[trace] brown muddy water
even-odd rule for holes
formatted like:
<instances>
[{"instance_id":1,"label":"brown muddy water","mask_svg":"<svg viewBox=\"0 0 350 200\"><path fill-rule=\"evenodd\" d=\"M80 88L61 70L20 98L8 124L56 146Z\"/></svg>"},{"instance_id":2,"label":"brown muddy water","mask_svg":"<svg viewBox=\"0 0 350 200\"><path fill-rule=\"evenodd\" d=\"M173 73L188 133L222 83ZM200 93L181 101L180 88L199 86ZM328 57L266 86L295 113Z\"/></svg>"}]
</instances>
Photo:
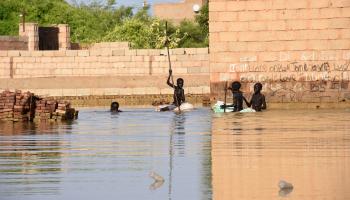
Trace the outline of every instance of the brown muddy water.
<instances>
[{"instance_id":1,"label":"brown muddy water","mask_svg":"<svg viewBox=\"0 0 350 200\"><path fill-rule=\"evenodd\" d=\"M129 109L122 113L113 114L101 109L90 109L80 110L78 121L62 124L17 124L0 123L0 200L83 199L164 199L195 200L256 199L263 200L286 199L299 199L346 200L350 199L350 110L309 110L283 111L273 110L260 113L236 113L214 114L207 108L200 108L193 111L180 114L155 112L151 109ZM285 180L293 184L293 190L280 190L277 183L281 180ZM164 182L156 182L148 176L150 172L155 172L164 178Z\"/></svg>"}]
</instances>

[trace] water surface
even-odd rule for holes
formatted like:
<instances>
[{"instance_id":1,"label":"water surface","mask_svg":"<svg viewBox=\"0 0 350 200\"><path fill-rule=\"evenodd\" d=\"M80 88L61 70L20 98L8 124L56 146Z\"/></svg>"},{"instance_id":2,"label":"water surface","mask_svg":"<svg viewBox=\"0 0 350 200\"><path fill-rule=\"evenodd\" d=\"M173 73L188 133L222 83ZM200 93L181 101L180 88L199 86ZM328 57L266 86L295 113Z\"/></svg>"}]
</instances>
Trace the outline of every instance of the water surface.
<instances>
[{"instance_id":1,"label":"water surface","mask_svg":"<svg viewBox=\"0 0 350 200\"><path fill-rule=\"evenodd\" d=\"M261 113L235 113L214 116L212 122L212 171L213 199L220 200L230 199L269 200L275 199L306 200L350 200L350 121L350 111L338 110L316 110L300 111L269 111ZM288 181L294 185L294 190L279 190L277 185L280 180Z\"/></svg>"},{"instance_id":2,"label":"water surface","mask_svg":"<svg viewBox=\"0 0 350 200\"><path fill-rule=\"evenodd\" d=\"M298 199L350 200L350 135L349 126L350 110L333 110L285 111L273 110L260 113L236 113L214 114L207 108L199 108L192 112L177 114L171 112L163 113L155 112L151 109L131 109L119 114L113 114L101 109L92 109L82 110L77 121L64 124L14 124L0 123L0 200L21 199L99 199L172 199L215 200L236 199L251 200ZM281 178L295 185L293 190L280 191L277 185ZM148 176L152 170L165 178L165 183L156 183Z\"/></svg>"},{"instance_id":3,"label":"water surface","mask_svg":"<svg viewBox=\"0 0 350 200\"><path fill-rule=\"evenodd\" d=\"M180 114L155 112L151 109L142 109L130 110L117 114L112 114L104 110L89 109L80 111L78 120L69 124L0 124L0 199L36 199L116 199L211 199L210 137L211 125L211 115L208 109L199 109L189 113ZM152 170L165 178L164 184L153 184L154 180L148 176Z\"/></svg>"}]
</instances>

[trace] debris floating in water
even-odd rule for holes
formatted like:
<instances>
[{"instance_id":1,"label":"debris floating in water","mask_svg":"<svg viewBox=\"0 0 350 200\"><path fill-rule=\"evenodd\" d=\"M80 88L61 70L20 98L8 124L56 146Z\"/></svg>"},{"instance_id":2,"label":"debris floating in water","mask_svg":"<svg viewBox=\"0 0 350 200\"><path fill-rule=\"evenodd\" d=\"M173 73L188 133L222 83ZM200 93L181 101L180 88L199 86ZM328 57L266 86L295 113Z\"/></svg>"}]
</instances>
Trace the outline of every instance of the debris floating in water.
<instances>
[{"instance_id":1,"label":"debris floating in water","mask_svg":"<svg viewBox=\"0 0 350 200\"><path fill-rule=\"evenodd\" d=\"M155 180L155 181L162 182L160 181L164 182L164 178L155 172L151 171L153 172L150 172L149 176Z\"/></svg>"},{"instance_id":2,"label":"debris floating in water","mask_svg":"<svg viewBox=\"0 0 350 200\"><path fill-rule=\"evenodd\" d=\"M293 190L293 188L290 188L286 189L280 189L279 192L279 196L283 197L287 197Z\"/></svg>"},{"instance_id":3,"label":"debris floating in water","mask_svg":"<svg viewBox=\"0 0 350 200\"><path fill-rule=\"evenodd\" d=\"M283 180L280 180L278 184L279 188L282 189L293 189L293 185L290 183Z\"/></svg>"},{"instance_id":4,"label":"debris floating in water","mask_svg":"<svg viewBox=\"0 0 350 200\"><path fill-rule=\"evenodd\" d=\"M279 188L280 188L279 192L279 196L284 197L288 196L293 190L293 185L290 183L283 180L280 180L278 184Z\"/></svg>"},{"instance_id":5,"label":"debris floating in water","mask_svg":"<svg viewBox=\"0 0 350 200\"><path fill-rule=\"evenodd\" d=\"M154 179L154 182L150 185L150 189L153 190L154 190L162 186L164 182L164 178L158 174L152 171L153 172L150 172L149 176Z\"/></svg>"}]
</instances>

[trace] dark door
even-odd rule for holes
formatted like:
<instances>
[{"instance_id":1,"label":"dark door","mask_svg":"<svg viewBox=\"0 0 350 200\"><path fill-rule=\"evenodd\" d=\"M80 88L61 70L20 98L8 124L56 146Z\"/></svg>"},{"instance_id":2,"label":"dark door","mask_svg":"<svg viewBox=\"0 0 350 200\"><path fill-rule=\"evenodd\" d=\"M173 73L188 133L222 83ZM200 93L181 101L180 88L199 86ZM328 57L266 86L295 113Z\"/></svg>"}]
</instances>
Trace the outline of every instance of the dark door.
<instances>
[{"instance_id":1,"label":"dark door","mask_svg":"<svg viewBox=\"0 0 350 200\"><path fill-rule=\"evenodd\" d=\"M59 29L56 27L39 27L39 50L59 50L59 44L58 37Z\"/></svg>"}]
</instances>

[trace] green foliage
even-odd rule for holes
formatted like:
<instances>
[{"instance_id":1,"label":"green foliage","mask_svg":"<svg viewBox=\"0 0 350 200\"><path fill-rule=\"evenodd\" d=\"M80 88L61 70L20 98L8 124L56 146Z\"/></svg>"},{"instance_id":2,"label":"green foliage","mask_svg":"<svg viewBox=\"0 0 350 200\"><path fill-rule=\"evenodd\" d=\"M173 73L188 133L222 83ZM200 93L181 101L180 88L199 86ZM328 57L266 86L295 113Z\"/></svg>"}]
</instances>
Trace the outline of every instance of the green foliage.
<instances>
[{"instance_id":1,"label":"green foliage","mask_svg":"<svg viewBox=\"0 0 350 200\"><path fill-rule=\"evenodd\" d=\"M103 41L127 41L131 43L131 48L164 48L165 43L167 38L166 37L165 22L155 18L150 17L147 12L148 8L144 8L137 12L134 17L127 19L120 25L115 27L115 29L106 35L103 39ZM170 48L176 48L183 38L181 37L179 29L175 29L174 25L169 25L168 30L168 42Z\"/></svg>"},{"instance_id":2,"label":"green foliage","mask_svg":"<svg viewBox=\"0 0 350 200\"><path fill-rule=\"evenodd\" d=\"M116 6L116 0L108 0L103 4L100 0L96 0L89 4L69 4L64 0L0 0L0 35L18 35L18 24L21 20L20 14L25 10L26 16L26 22L35 22L42 26L46 26L58 24L69 24L71 31L71 38L72 42L89 43L105 41L130 41L133 48L163 48L166 42L165 27L165 21L154 18L149 15L149 7L141 8L137 13L133 14L133 7ZM208 6L204 4L195 21L185 21L178 25L168 24L168 44L170 48L183 47L203 47L208 46Z\"/></svg>"},{"instance_id":3,"label":"green foliage","mask_svg":"<svg viewBox=\"0 0 350 200\"><path fill-rule=\"evenodd\" d=\"M202 7L200 11L200 14L195 17L195 20L199 25L206 35L207 34L209 33L209 7L208 3L205 3Z\"/></svg>"},{"instance_id":4,"label":"green foliage","mask_svg":"<svg viewBox=\"0 0 350 200\"><path fill-rule=\"evenodd\" d=\"M179 27L181 36L183 36L185 39L180 42L179 46L187 48L192 47L201 48L199 47L204 47L208 46L207 41L208 34L203 31L199 24L191 21L186 21L182 21Z\"/></svg>"},{"instance_id":5,"label":"green foliage","mask_svg":"<svg viewBox=\"0 0 350 200\"><path fill-rule=\"evenodd\" d=\"M19 13L13 12L13 10L19 10L19 8L20 6L18 2L15 2L11 0L1 0L0 3L0 35L15 35L19 32L18 31Z\"/></svg>"},{"instance_id":6,"label":"green foliage","mask_svg":"<svg viewBox=\"0 0 350 200\"><path fill-rule=\"evenodd\" d=\"M94 6L90 6L82 5L71 14L71 18L69 24L71 28L72 32L71 39L76 42L88 43L101 41L104 36L110 31L114 29L115 26L119 26L122 22L124 18L130 17L132 14L132 8L126 7L121 7L115 10L108 8L110 7Z\"/></svg>"},{"instance_id":7,"label":"green foliage","mask_svg":"<svg viewBox=\"0 0 350 200\"><path fill-rule=\"evenodd\" d=\"M62 0L0 0L0 35L18 35L18 24L21 20L19 15L22 11L26 11L26 22L35 22L42 26L47 26L57 24L68 24L71 28L71 38L73 42L77 42L88 43L101 41L102 38L118 24L121 24L124 19L132 16L132 8L122 6L115 9L115 0L109 0L106 6L96 1L95 1L88 5L83 4L77 5L69 5L66 1Z\"/></svg>"}]
</instances>

